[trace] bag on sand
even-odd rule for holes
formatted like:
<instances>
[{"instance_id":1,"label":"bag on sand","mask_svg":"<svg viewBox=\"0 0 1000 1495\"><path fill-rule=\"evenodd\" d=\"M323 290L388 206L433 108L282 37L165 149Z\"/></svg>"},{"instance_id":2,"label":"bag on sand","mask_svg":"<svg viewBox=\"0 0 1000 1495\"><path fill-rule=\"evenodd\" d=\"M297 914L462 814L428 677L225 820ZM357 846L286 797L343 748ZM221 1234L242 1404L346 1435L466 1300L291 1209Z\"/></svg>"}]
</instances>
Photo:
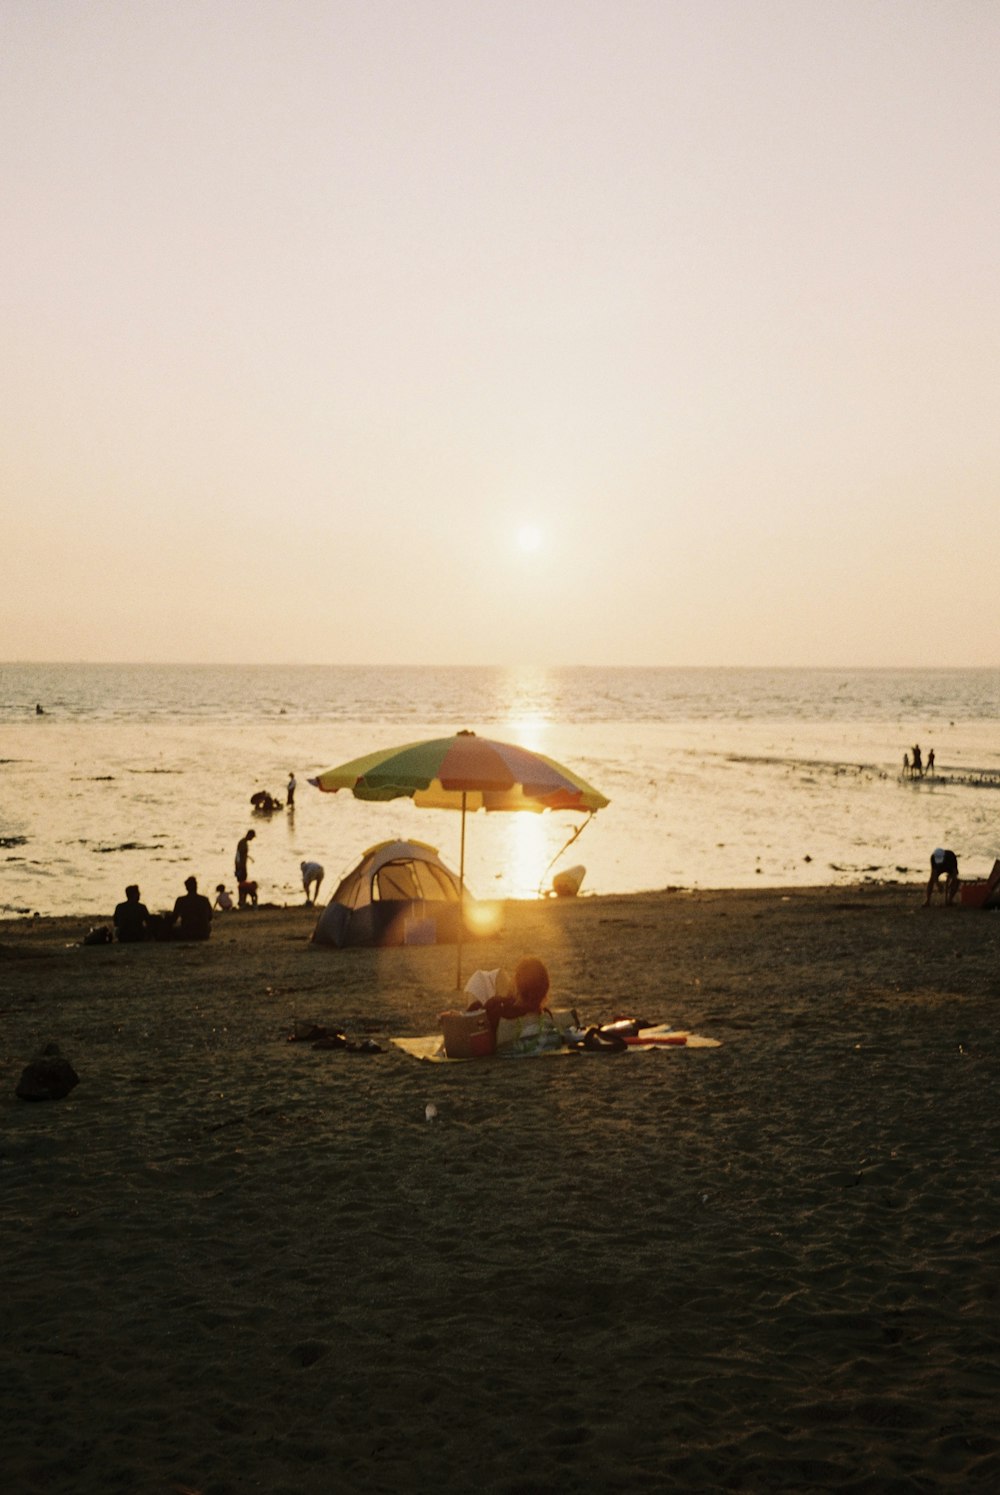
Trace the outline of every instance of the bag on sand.
<instances>
[{"instance_id":1,"label":"bag on sand","mask_svg":"<svg viewBox=\"0 0 1000 1495\"><path fill-rule=\"evenodd\" d=\"M469 1012L441 1014L441 1022L446 1054L451 1058L473 1058L486 1057L494 1052L494 1036L484 1009Z\"/></svg>"},{"instance_id":2,"label":"bag on sand","mask_svg":"<svg viewBox=\"0 0 1000 1495\"><path fill-rule=\"evenodd\" d=\"M85 946L92 946L109 944L113 943L113 933L110 927L104 925L92 927L84 937L81 943Z\"/></svg>"},{"instance_id":3,"label":"bag on sand","mask_svg":"<svg viewBox=\"0 0 1000 1495\"><path fill-rule=\"evenodd\" d=\"M563 1047L566 1042L565 1032L573 1026L574 1016L571 1012L553 1011L546 1009L539 1013L511 1019L501 1018L498 1024L496 1038L496 1051L498 1055L509 1056L534 1053Z\"/></svg>"}]
</instances>

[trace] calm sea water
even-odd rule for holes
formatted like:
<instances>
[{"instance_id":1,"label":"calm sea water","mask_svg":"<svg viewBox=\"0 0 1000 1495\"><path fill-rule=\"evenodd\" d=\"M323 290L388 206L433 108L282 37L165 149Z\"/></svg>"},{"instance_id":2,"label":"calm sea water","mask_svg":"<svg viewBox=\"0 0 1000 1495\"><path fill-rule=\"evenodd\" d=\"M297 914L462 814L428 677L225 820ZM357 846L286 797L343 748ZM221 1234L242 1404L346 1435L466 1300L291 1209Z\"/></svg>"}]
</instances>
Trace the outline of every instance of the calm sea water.
<instances>
[{"instance_id":1,"label":"calm sea water","mask_svg":"<svg viewBox=\"0 0 1000 1495\"><path fill-rule=\"evenodd\" d=\"M256 873L264 901L299 902L299 861L317 859L327 867L326 895L366 846L397 834L429 841L457 868L461 827L458 815L416 809L407 801L369 805L309 788L308 775L373 749L449 734L460 726L539 749L582 774L612 801L547 873L547 865L580 821L569 814L473 816L467 826L466 865L469 885L479 896L532 897L560 866L586 865L585 892L624 892L673 886L783 886L921 877L934 845L953 846L967 876L986 871L1000 852L1000 670L880 671L597 669L518 670L417 668L3 665L0 673L0 912L108 914L128 882L137 881L150 908L169 906L192 871L206 892L231 881L234 843L253 824ZM295 809L264 820L251 815L250 795L261 787L281 796L292 768L300 783ZM935 775L914 783L901 775L902 757L915 741L936 753Z\"/></svg>"}]
</instances>

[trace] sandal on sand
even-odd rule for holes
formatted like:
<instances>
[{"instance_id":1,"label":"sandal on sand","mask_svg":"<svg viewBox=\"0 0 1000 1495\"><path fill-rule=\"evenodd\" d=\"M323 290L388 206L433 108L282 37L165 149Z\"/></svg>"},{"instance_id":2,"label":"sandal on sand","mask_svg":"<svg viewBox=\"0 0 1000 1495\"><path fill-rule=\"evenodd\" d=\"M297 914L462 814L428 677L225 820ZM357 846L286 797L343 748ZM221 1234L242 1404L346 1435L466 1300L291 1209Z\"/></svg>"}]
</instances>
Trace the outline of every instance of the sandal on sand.
<instances>
[{"instance_id":1,"label":"sandal on sand","mask_svg":"<svg viewBox=\"0 0 1000 1495\"><path fill-rule=\"evenodd\" d=\"M589 1051L613 1053L625 1051L628 1046L624 1038L619 1033L603 1033L600 1028L591 1026L585 1033L582 1046Z\"/></svg>"}]
</instances>

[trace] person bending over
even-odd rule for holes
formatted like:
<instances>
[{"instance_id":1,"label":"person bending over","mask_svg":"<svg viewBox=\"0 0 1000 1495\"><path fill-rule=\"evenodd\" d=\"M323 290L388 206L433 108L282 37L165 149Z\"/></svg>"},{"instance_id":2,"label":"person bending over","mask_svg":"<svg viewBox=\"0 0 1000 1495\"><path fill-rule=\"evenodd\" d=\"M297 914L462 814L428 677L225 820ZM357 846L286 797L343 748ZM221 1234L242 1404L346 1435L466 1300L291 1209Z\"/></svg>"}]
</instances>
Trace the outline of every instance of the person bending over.
<instances>
[{"instance_id":1,"label":"person bending over","mask_svg":"<svg viewBox=\"0 0 1000 1495\"><path fill-rule=\"evenodd\" d=\"M325 873L322 865L314 861L304 861L300 863L303 886L305 892L307 905L314 904L318 901L320 889Z\"/></svg>"},{"instance_id":2,"label":"person bending over","mask_svg":"<svg viewBox=\"0 0 1000 1495\"><path fill-rule=\"evenodd\" d=\"M926 889L925 906L930 904L933 891L940 878L945 876L945 905L951 905L954 901L959 885L959 877L957 856L952 850L937 848L932 853L930 865L930 875Z\"/></svg>"}]
</instances>

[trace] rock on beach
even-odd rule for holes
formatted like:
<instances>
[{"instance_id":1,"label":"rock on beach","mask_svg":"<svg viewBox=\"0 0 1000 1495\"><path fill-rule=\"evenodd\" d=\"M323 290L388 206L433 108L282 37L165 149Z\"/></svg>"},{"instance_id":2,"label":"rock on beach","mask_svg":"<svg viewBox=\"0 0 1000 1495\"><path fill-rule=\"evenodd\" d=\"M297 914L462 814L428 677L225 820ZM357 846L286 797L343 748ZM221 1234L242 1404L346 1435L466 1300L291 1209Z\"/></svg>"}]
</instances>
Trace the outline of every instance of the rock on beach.
<instances>
[{"instance_id":1,"label":"rock on beach","mask_svg":"<svg viewBox=\"0 0 1000 1495\"><path fill-rule=\"evenodd\" d=\"M65 1098L79 1082L79 1076L70 1063L60 1052L57 1044L51 1042L26 1066L17 1085L16 1094L20 1099L32 1101L53 1100Z\"/></svg>"}]
</instances>

